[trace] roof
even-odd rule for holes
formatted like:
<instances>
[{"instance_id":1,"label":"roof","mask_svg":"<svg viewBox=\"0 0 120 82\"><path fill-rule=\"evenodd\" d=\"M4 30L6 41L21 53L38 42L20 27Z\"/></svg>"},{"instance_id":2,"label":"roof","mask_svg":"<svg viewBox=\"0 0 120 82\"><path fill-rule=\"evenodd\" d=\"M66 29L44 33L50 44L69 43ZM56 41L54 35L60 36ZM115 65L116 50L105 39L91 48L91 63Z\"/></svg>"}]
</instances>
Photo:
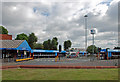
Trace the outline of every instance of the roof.
<instances>
[{"instance_id":1,"label":"roof","mask_svg":"<svg viewBox=\"0 0 120 82\"><path fill-rule=\"evenodd\" d=\"M23 44L21 43L25 41L23 40L0 40L0 43L2 43L2 47L1 45L0 48L16 48L21 44Z\"/></svg>"},{"instance_id":2,"label":"roof","mask_svg":"<svg viewBox=\"0 0 120 82\"><path fill-rule=\"evenodd\" d=\"M15 50L26 50L30 51L31 49L29 45L26 40L0 40L1 45L0 48L1 49Z\"/></svg>"},{"instance_id":3,"label":"roof","mask_svg":"<svg viewBox=\"0 0 120 82\"><path fill-rule=\"evenodd\" d=\"M101 49L100 53L101 52L106 52L106 49Z\"/></svg>"},{"instance_id":4,"label":"roof","mask_svg":"<svg viewBox=\"0 0 120 82\"><path fill-rule=\"evenodd\" d=\"M88 53L85 51L81 51L78 53Z\"/></svg>"},{"instance_id":5,"label":"roof","mask_svg":"<svg viewBox=\"0 0 120 82\"><path fill-rule=\"evenodd\" d=\"M60 51L54 50L33 50L33 52L58 52Z\"/></svg>"},{"instance_id":6,"label":"roof","mask_svg":"<svg viewBox=\"0 0 120 82\"><path fill-rule=\"evenodd\" d=\"M120 50L116 49L111 50L113 49L108 49L107 51L110 52L120 52ZM106 52L106 51L106 49L103 49L99 52Z\"/></svg>"},{"instance_id":7,"label":"roof","mask_svg":"<svg viewBox=\"0 0 120 82\"><path fill-rule=\"evenodd\" d=\"M108 52L120 52L120 50L116 50L118 49L114 50L116 49L112 50L109 49Z\"/></svg>"},{"instance_id":8,"label":"roof","mask_svg":"<svg viewBox=\"0 0 120 82\"><path fill-rule=\"evenodd\" d=\"M35 49L31 50L32 54L34 52L42 53L40 52L51 53L55 53L60 51L56 50L44 50ZM61 51L61 53L66 53L66 51Z\"/></svg>"}]
</instances>

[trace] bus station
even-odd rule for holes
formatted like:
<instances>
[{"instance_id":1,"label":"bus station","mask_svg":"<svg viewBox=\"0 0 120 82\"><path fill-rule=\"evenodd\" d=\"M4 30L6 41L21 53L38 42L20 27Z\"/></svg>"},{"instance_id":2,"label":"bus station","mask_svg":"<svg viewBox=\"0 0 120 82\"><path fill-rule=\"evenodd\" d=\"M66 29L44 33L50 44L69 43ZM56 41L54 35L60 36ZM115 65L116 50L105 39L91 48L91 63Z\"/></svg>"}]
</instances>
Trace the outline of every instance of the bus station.
<instances>
[{"instance_id":1,"label":"bus station","mask_svg":"<svg viewBox=\"0 0 120 82\"><path fill-rule=\"evenodd\" d=\"M4 59L3 60L3 62L19 61L21 61L18 59L28 60L31 56L31 49L26 40L0 40L0 41L2 44L1 49L0 47L1 53L0 58Z\"/></svg>"},{"instance_id":2,"label":"bus station","mask_svg":"<svg viewBox=\"0 0 120 82\"><path fill-rule=\"evenodd\" d=\"M120 50L116 49L102 49L98 55L98 58L101 59L107 60L110 59L116 59L114 58L118 59L120 56Z\"/></svg>"},{"instance_id":3,"label":"bus station","mask_svg":"<svg viewBox=\"0 0 120 82\"><path fill-rule=\"evenodd\" d=\"M75 50L71 51L72 50L67 51L53 50L34 49L31 49L31 48L26 40L12 40L12 36L10 35L4 35L4 34L0 36L2 36L2 40L1 38L0 43L2 43L2 46L0 48L1 53L0 57L3 63L3 65L4 65L11 63L19 65L25 65L23 64L28 65L62 65L64 64L69 65L73 64L75 65L79 65L79 64L84 66L85 65L89 66L89 65L91 66L94 61L95 64L93 65L106 65L110 66L112 65L116 65L116 63L108 64L102 63L103 61L101 60L105 60L104 62L106 62L106 60L110 60L109 62L113 62L115 59L115 63L117 58L118 60L120 52L120 51L116 49L101 49L101 51L100 52L96 54L92 54L89 53L83 49L78 49L76 48ZM94 59L96 59L92 62L90 62L91 58L91 56L92 56L94 55ZM21 62L21 64L18 63ZM29 63L26 62L28 61ZM78 64L75 63L80 63Z\"/></svg>"},{"instance_id":4,"label":"bus station","mask_svg":"<svg viewBox=\"0 0 120 82\"><path fill-rule=\"evenodd\" d=\"M88 59L91 57L88 57L88 53L85 51L83 51L69 52L63 51L59 52L58 50L47 50L35 49L31 49L26 40L0 40L1 44L2 42L2 47L0 49L2 53L0 56L0 57L3 61L4 62L16 62L29 60L33 59L44 58L56 58L58 55L58 57L62 57L66 58L66 60L70 58L81 58L85 56L87 60ZM114 50L110 49L102 49L98 55L94 57L96 57L96 59L103 60L107 60L116 59L114 58L118 59L119 57L120 51L118 50L112 49Z\"/></svg>"},{"instance_id":5,"label":"bus station","mask_svg":"<svg viewBox=\"0 0 120 82\"><path fill-rule=\"evenodd\" d=\"M119 27L118 23L120 4L119 0L99 0L95 1L91 0L61 0L63 1L55 0L49 0L45 1L41 0L28 0L22 1L18 0L17 2L14 0L9 0L11 1L5 0L6 1L1 0L1 19L2 17L0 28L0 59L1 63L0 70L1 68L0 76L0 80L4 80L1 82L12 81L10 82L29 81L50 81L65 81L88 81L94 80L95 82L99 80L101 81L106 80L110 82L115 80L115 82L120 80L120 75L119 71L120 65L120 57L119 32L118 27Z\"/></svg>"}]
</instances>

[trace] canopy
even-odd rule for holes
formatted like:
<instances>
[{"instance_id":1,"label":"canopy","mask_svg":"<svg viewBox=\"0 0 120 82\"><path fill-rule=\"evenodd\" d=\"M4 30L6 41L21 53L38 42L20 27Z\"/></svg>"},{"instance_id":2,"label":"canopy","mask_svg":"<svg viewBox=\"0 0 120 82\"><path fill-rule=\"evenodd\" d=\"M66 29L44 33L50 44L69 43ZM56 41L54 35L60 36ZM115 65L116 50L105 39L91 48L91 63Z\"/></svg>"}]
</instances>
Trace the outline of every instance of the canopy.
<instances>
[{"instance_id":1,"label":"canopy","mask_svg":"<svg viewBox=\"0 0 120 82\"><path fill-rule=\"evenodd\" d=\"M0 41L2 44L2 46L0 46L0 50L25 50L30 51L31 49L29 45L26 40L0 40Z\"/></svg>"},{"instance_id":2,"label":"canopy","mask_svg":"<svg viewBox=\"0 0 120 82\"><path fill-rule=\"evenodd\" d=\"M31 53L35 53L33 52L39 53L43 53L41 52L48 53L55 53L60 51L56 50L42 50L38 49L35 49L31 50ZM61 51L61 53L66 53L66 51Z\"/></svg>"}]
</instances>

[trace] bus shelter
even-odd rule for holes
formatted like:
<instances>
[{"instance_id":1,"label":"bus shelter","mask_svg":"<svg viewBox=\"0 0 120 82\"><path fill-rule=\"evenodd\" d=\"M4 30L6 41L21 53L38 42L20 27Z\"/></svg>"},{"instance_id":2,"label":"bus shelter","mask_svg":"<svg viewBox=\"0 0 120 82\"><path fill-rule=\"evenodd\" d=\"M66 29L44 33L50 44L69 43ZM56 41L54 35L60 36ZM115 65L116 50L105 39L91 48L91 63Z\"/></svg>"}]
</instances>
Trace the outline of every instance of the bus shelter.
<instances>
[{"instance_id":1,"label":"bus shelter","mask_svg":"<svg viewBox=\"0 0 120 82\"><path fill-rule=\"evenodd\" d=\"M120 50L114 49L102 49L100 52L98 57L100 58L98 59L108 59L119 58L120 56Z\"/></svg>"},{"instance_id":2,"label":"bus shelter","mask_svg":"<svg viewBox=\"0 0 120 82\"><path fill-rule=\"evenodd\" d=\"M115 49L113 50L109 49L108 52L108 58L119 58L120 56L120 50Z\"/></svg>"},{"instance_id":3,"label":"bus shelter","mask_svg":"<svg viewBox=\"0 0 120 82\"><path fill-rule=\"evenodd\" d=\"M62 51L60 52L57 50L42 50L38 49L34 49L32 50L31 51L32 55L33 53L33 58L45 58L45 57L49 58L53 58L57 56L57 55L61 56L65 56L66 51Z\"/></svg>"},{"instance_id":4,"label":"bus shelter","mask_svg":"<svg viewBox=\"0 0 120 82\"><path fill-rule=\"evenodd\" d=\"M88 53L85 51L80 51L79 54L80 56L84 56Z\"/></svg>"},{"instance_id":5,"label":"bus shelter","mask_svg":"<svg viewBox=\"0 0 120 82\"><path fill-rule=\"evenodd\" d=\"M30 58L31 53L31 49L26 40L0 40L0 42L2 46L0 46L0 49L1 53L0 58L3 59L4 62L19 61L18 59L23 59Z\"/></svg>"}]
</instances>

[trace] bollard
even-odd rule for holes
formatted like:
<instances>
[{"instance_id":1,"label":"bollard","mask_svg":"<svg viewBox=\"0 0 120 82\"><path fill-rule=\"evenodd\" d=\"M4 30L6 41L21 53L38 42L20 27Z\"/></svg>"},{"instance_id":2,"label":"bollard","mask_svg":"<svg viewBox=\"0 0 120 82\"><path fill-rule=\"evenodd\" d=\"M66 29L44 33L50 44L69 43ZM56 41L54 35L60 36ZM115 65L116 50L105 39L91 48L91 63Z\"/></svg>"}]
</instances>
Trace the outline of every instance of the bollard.
<instances>
[{"instance_id":1,"label":"bollard","mask_svg":"<svg viewBox=\"0 0 120 82\"><path fill-rule=\"evenodd\" d=\"M55 57L55 62L57 62L58 56Z\"/></svg>"}]
</instances>

